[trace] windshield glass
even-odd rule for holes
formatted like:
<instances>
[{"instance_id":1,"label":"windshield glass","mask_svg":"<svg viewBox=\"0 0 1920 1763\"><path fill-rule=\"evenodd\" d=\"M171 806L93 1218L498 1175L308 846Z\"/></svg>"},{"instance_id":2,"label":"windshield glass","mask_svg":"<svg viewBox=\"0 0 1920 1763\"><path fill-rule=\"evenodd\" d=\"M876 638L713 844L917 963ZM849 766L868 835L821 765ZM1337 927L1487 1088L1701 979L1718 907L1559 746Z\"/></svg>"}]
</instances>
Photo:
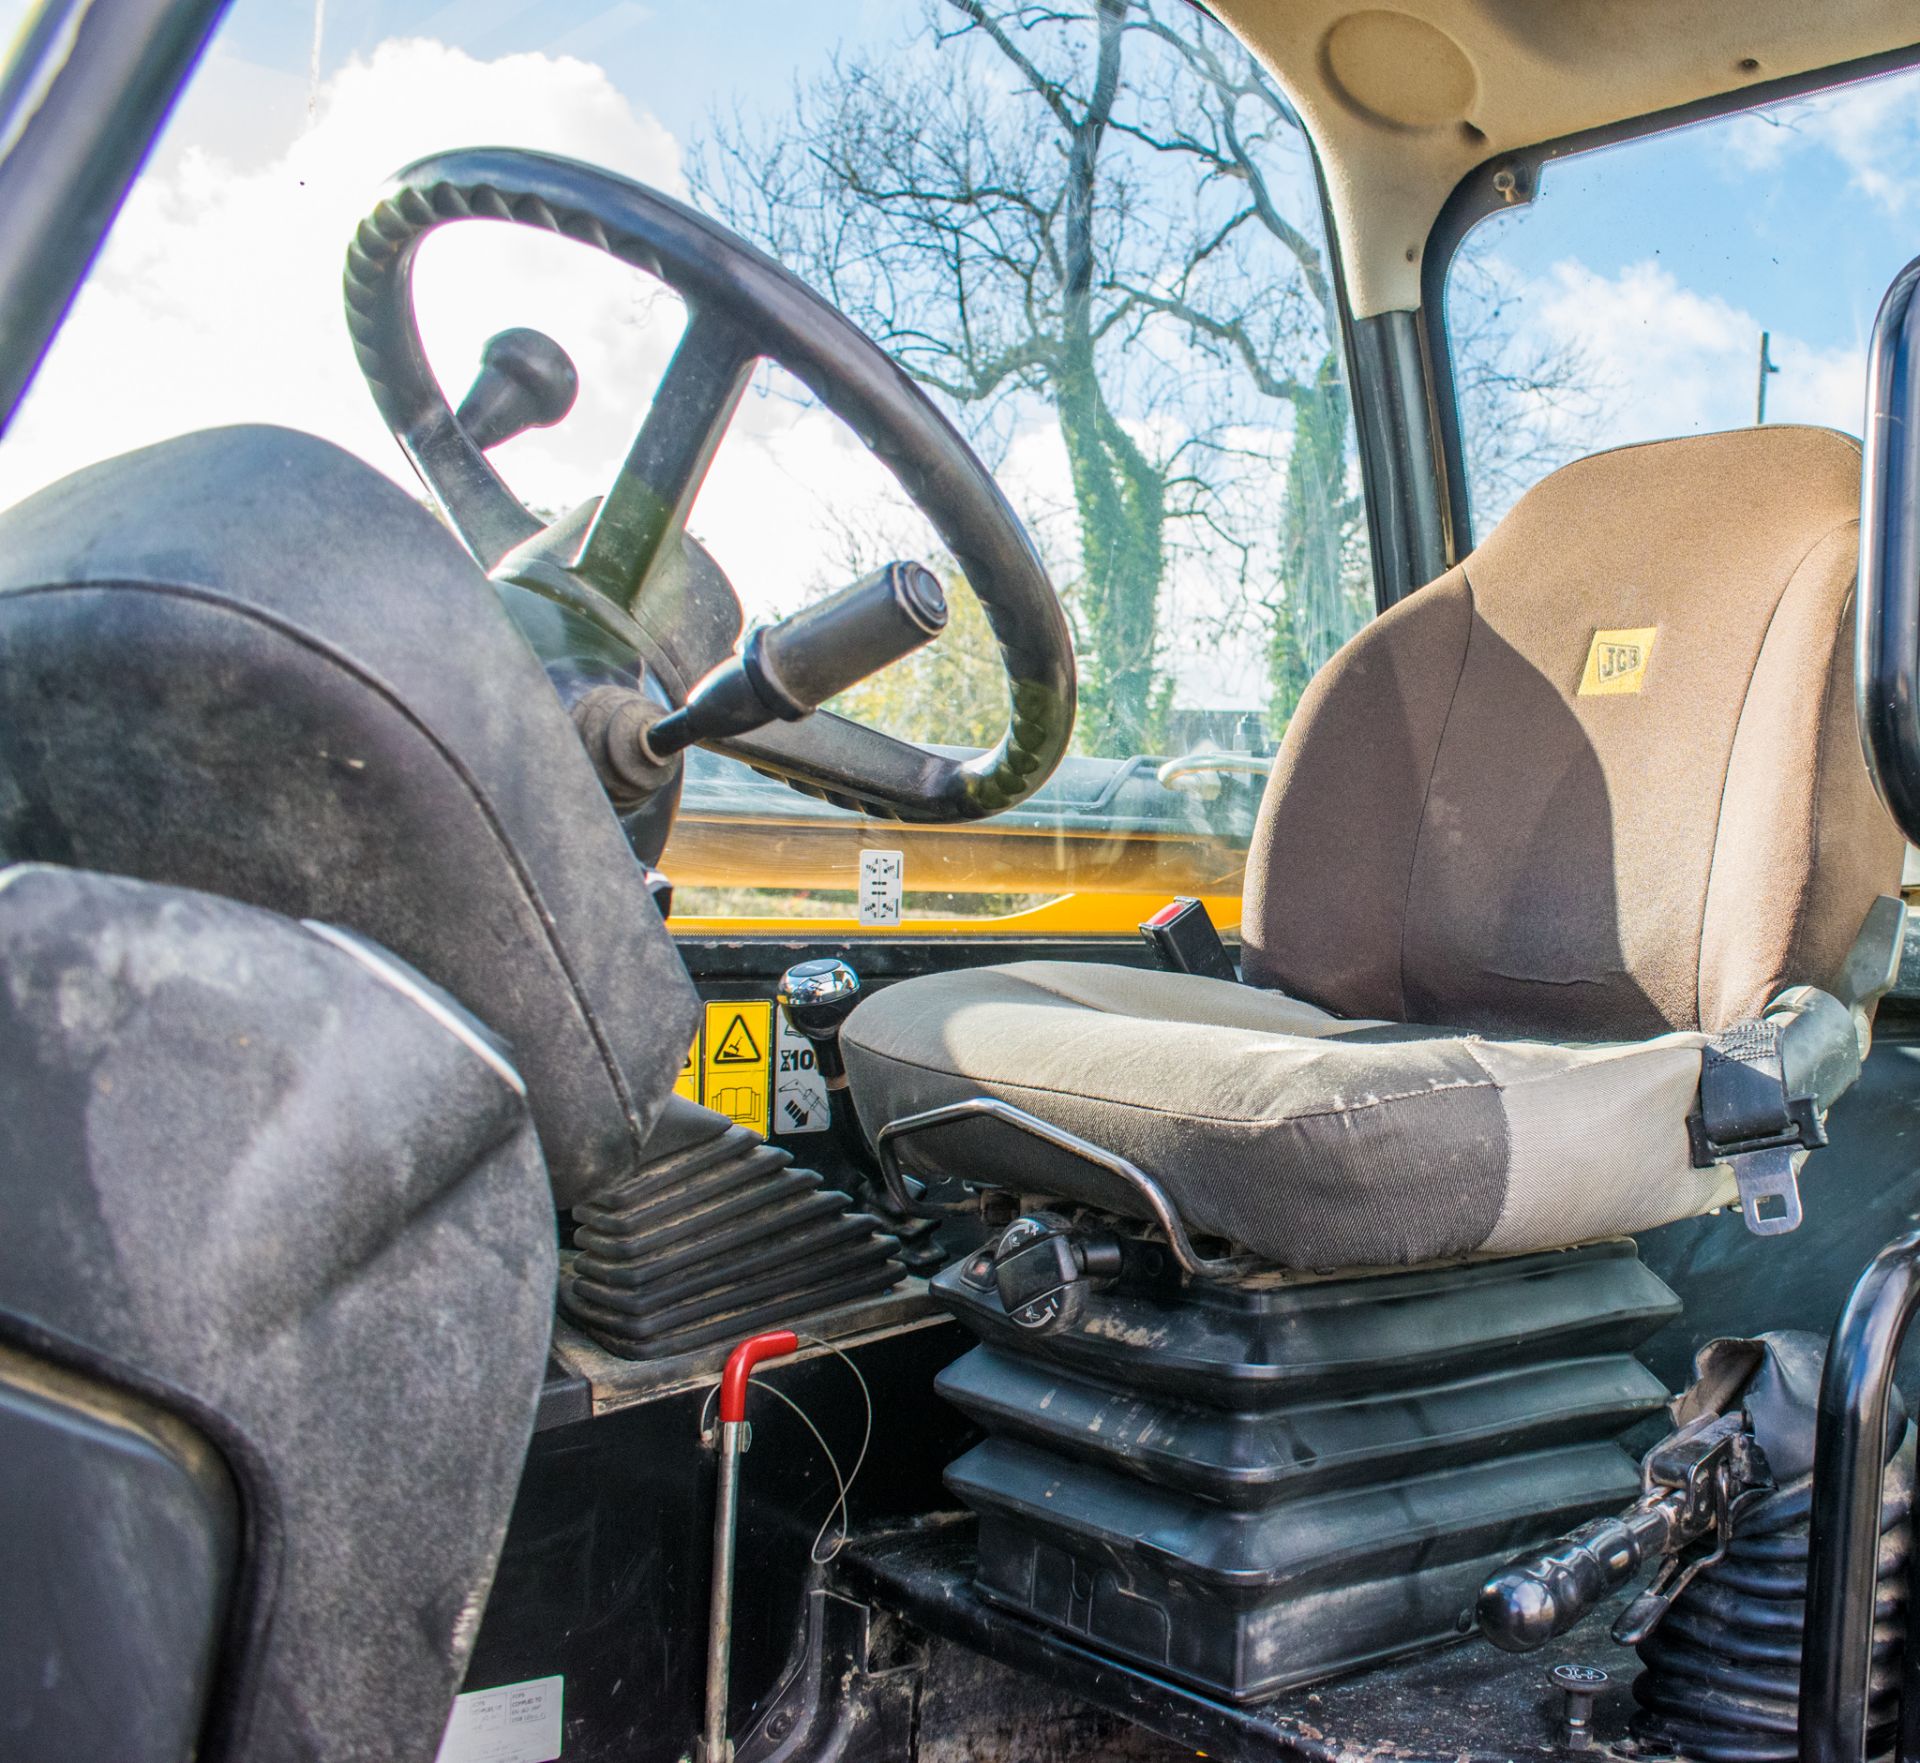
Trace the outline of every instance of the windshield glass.
<instances>
[{"instance_id":1,"label":"windshield glass","mask_svg":"<svg viewBox=\"0 0 1920 1763\"><path fill-rule=\"evenodd\" d=\"M1315 168L1303 134L1271 81L1225 30L1182 0L1040 6L1021 0L731 0L726 6L374 0L238 0L140 180L0 454L0 496L9 501L100 457L207 425L268 420L327 436L421 494L357 372L341 318L344 246L388 175L421 154L479 143L559 151L690 200L781 259L890 350L972 440L1034 536L1070 614L1082 682L1074 758L1015 814L956 831L875 827L709 754L695 754L667 869L678 885L679 918L852 916L863 848L904 850L906 916L1075 929L1125 929L1171 892L1202 893L1230 923L1251 821L1273 748L1308 678L1372 610L1372 590L1340 330ZM780 371L763 365L688 519L756 619L777 616L895 556L925 558L949 581L955 627L933 648L857 688L835 707L907 738L951 746L990 743L1005 725L1006 684L983 618L922 516L856 438ZM422 249L415 283L418 320L432 367L456 403L493 332L530 324L560 339L579 367L582 393L566 422L504 443L492 457L526 503L554 516L605 490L683 326L673 294L589 248L526 228L479 223L445 228Z\"/></svg>"}]
</instances>

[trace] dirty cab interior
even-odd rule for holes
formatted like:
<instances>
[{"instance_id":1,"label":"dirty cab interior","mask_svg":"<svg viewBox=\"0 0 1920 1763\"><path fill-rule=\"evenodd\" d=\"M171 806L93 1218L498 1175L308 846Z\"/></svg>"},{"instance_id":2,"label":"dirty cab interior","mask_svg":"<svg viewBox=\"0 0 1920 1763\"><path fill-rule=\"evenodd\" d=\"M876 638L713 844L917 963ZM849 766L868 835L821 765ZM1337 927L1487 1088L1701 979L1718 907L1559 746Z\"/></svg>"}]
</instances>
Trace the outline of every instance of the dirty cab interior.
<instances>
[{"instance_id":1,"label":"dirty cab interior","mask_svg":"<svg viewBox=\"0 0 1920 1763\"><path fill-rule=\"evenodd\" d=\"M1100 203L1158 212L1160 185L1097 182L1044 217L1061 328L1003 370L1058 421L1080 542L1069 566L917 329L870 335L893 223L822 220L772 175L839 176L826 152L767 158L730 209L724 154L670 190L541 142L429 141L334 237L339 326L299 367L383 429L384 466L263 402L259 419L181 423L80 352L121 297L114 218L148 238L138 177L202 178L163 130L224 67L219 4L53 0L23 17L0 93L0 450L48 448L56 399L102 436L0 515L0 1753L29 1760L430 1759L461 1763L1168 1758L1920 1758L1920 1645L1908 1637L1915 1449L1900 1351L1920 1290L1920 967L1903 895L1920 823L1920 266L1912 214L1893 196L1854 352L1833 351L1833 420L1766 415L1774 342L1759 338L1759 419L1566 439L1577 389L1486 366L1449 327L1449 273L1470 234L1545 201L1558 168L1758 117L1810 138L1831 94L1894 92L1860 129L1913 130L1920 21L1892 3L1246 0L902 5L924 53L996 55L1064 180L1110 149L1205 160L1198 201L1245 203L1175 278L1132 284ZM1299 145L1322 378L1347 614L1276 711L1180 719L1181 679L1128 699L1117 636L1088 536L1098 481L1152 444L1146 417L1088 450L1070 371L1187 326L1178 372L1250 371L1281 308L1194 305L1238 229L1287 232L1233 123L1252 99ZM739 591L697 505L772 362L924 520L928 545L772 612ZM648 401L521 323L449 382L421 292L437 239L522 233L668 291L682 322ZM1208 429L1194 530L1294 502L1320 403L1263 357L1248 395L1293 400L1284 448ZM583 500L522 495L505 461L591 396L621 405L630 435ZM1552 419L1496 497L1463 436L1497 394ZM1112 96L1136 40L1172 70L1135 111ZM923 670L964 641L987 708ZM307 100L311 140L383 49Z\"/></svg>"}]
</instances>

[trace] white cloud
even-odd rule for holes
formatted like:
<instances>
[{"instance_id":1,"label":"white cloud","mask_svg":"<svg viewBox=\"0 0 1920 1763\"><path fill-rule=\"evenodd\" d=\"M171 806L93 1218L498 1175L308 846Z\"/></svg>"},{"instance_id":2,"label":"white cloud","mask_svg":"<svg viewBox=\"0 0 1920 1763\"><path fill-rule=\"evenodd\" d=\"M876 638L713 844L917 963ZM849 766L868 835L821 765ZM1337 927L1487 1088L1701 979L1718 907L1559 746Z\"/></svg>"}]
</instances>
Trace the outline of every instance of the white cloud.
<instances>
[{"instance_id":1,"label":"white cloud","mask_svg":"<svg viewBox=\"0 0 1920 1763\"><path fill-rule=\"evenodd\" d=\"M486 62L435 41L387 41L322 84L309 123L307 82L215 52L127 206L0 454L0 504L95 460L195 428L257 420L297 427L336 441L414 491L418 482L375 410L346 340L340 276L349 237L388 175L421 154L478 141L561 152L683 196L679 143L652 117L631 107L601 69L573 57L521 54ZM446 227L422 247L415 273L415 300L431 366L455 401L471 378L486 337L508 325L531 324L559 338L581 370L581 397L565 423L506 443L492 457L528 503L557 511L604 490L644 413L682 327L678 301L650 278L586 247L525 228L478 221ZM849 532L880 535L900 555L927 551L931 529L851 433L817 406L750 394L737 417L690 524L719 554L752 611L786 607L837 579Z\"/></svg>"},{"instance_id":2,"label":"white cloud","mask_svg":"<svg viewBox=\"0 0 1920 1763\"><path fill-rule=\"evenodd\" d=\"M1608 387L1605 412L1596 428L1580 438L1586 450L1639 440L1744 426L1753 422L1760 320L1725 299L1684 288L1666 268L1650 260L1628 266L1615 277L1602 276L1575 259L1556 263L1527 301L1519 321L1580 345ZM1859 351L1817 348L1776 330L1769 351L1782 372L1769 382L1768 420L1815 423L1858 432L1864 393L1865 358Z\"/></svg>"},{"instance_id":3,"label":"white cloud","mask_svg":"<svg viewBox=\"0 0 1920 1763\"><path fill-rule=\"evenodd\" d=\"M304 76L267 69L215 48L134 192L0 453L0 506L92 461L194 429L237 422L274 422L316 433L356 453L412 491L418 482L374 408L345 335L340 278L347 242L387 177L426 153L481 142L559 152L683 195L680 143L585 59L522 53L487 61L424 36L383 43L310 90ZM679 303L653 280L581 245L524 228L478 221L444 227L420 251L415 303L431 365L454 401L469 382L487 336L528 323L560 339L581 371L581 397L566 422L499 447L493 459L528 504L557 511L604 490L644 413L680 332ZM689 524L715 552L753 616L783 611L885 556L928 556L939 546L929 523L846 427L765 369L736 416ZM1223 649L1222 630L1238 597L1223 560L1192 548L1171 559L1162 639L1184 703L1256 702L1262 692L1258 633ZM1069 580L1080 555L1070 469L1057 424L1042 401L1028 398L1004 412L991 462L1045 554ZM1135 423L1138 440L1161 449L1171 438ZM642 17L631 5L617 9L623 28Z\"/></svg>"},{"instance_id":4,"label":"white cloud","mask_svg":"<svg viewBox=\"0 0 1920 1763\"><path fill-rule=\"evenodd\" d=\"M1775 169L1790 156L1810 151L1827 155L1839 163L1853 186L1892 213L1904 212L1913 199L1910 169L1920 148L1920 123L1911 76L1892 75L1781 104L1743 116L1725 127L1722 138L1741 166L1754 170Z\"/></svg>"},{"instance_id":5,"label":"white cloud","mask_svg":"<svg viewBox=\"0 0 1920 1763\"><path fill-rule=\"evenodd\" d=\"M340 288L345 245L386 177L424 152L477 140L557 148L671 188L680 184L678 147L664 128L631 110L599 70L579 61L519 55L486 64L433 42L405 41L348 64L322 87L308 128L304 84L216 55L152 169L137 185L0 457L0 494L10 498L97 457L191 429L246 420L288 423L334 439L405 482L412 476L373 408L345 337ZM651 322L637 275L565 242L488 222L451 227L423 247L415 284L430 359L456 397L470 378L484 337L509 322L533 322L560 335L592 371L565 440L548 435L502 452L534 500L557 501L597 445L622 446L634 418L627 388L636 372L648 388L672 342L673 323Z\"/></svg>"}]
</instances>

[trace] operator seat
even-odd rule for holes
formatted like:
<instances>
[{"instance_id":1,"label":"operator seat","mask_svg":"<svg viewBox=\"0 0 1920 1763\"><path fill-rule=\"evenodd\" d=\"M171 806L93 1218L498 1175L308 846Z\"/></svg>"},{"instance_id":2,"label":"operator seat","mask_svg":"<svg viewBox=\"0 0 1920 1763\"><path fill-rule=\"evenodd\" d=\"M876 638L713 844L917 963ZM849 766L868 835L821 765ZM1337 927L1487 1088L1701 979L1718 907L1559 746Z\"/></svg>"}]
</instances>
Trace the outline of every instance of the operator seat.
<instances>
[{"instance_id":1,"label":"operator seat","mask_svg":"<svg viewBox=\"0 0 1920 1763\"><path fill-rule=\"evenodd\" d=\"M1534 487L1467 560L1369 624L1304 694L1272 769L1245 876L1244 983L1092 964L1033 962L922 977L877 992L850 1017L842 1042L866 1129L978 1096L997 1098L1128 1159L1163 1189L1187 1226L1285 1269L1358 1269L1563 1247L1642 1230L1728 1203L1735 1180L1689 1138L1705 1059L1740 1056L1740 1026L1829 989L1856 1006L1861 1047L1874 987L1841 976L1877 898L1899 892L1903 842L1876 799L1854 729L1852 616L1860 495L1860 447L1832 431L1777 426L1628 447L1572 463ZM1103 1171L1000 1121L975 1118L914 1139L910 1162L928 1173L1140 1215L1140 1200Z\"/></svg>"},{"instance_id":2,"label":"operator seat","mask_svg":"<svg viewBox=\"0 0 1920 1763\"><path fill-rule=\"evenodd\" d=\"M353 457L309 435L249 425L183 436L88 468L0 515L0 1512L0 1681L8 1754L136 1763L194 1755L283 1763L432 1757L466 1670L515 1497L552 1339L558 1243L553 1214L643 1170L699 1005L637 864L551 682L491 586L419 501Z\"/></svg>"}]
</instances>

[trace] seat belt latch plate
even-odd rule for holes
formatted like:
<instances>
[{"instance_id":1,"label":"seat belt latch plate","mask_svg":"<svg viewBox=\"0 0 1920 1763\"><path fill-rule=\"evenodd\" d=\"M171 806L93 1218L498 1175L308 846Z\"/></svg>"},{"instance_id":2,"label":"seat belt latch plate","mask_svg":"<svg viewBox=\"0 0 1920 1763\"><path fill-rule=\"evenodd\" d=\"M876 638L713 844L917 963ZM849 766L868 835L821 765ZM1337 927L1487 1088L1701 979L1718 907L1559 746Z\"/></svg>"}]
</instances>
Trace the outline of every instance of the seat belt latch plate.
<instances>
[{"instance_id":1,"label":"seat belt latch plate","mask_svg":"<svg viewBox=\"0 0 1920 1763\"><path fill-rule=\"evenodd\" d=\"M1800 1153L1792 1146L1783 1146L1737 1154L1728 1159L1736 1179L1742 1213L1747 1229L1757 1236L1785 1235L1800 1227L1803 1217L1795 1164Z\"/></svg>"}]
</instances>

